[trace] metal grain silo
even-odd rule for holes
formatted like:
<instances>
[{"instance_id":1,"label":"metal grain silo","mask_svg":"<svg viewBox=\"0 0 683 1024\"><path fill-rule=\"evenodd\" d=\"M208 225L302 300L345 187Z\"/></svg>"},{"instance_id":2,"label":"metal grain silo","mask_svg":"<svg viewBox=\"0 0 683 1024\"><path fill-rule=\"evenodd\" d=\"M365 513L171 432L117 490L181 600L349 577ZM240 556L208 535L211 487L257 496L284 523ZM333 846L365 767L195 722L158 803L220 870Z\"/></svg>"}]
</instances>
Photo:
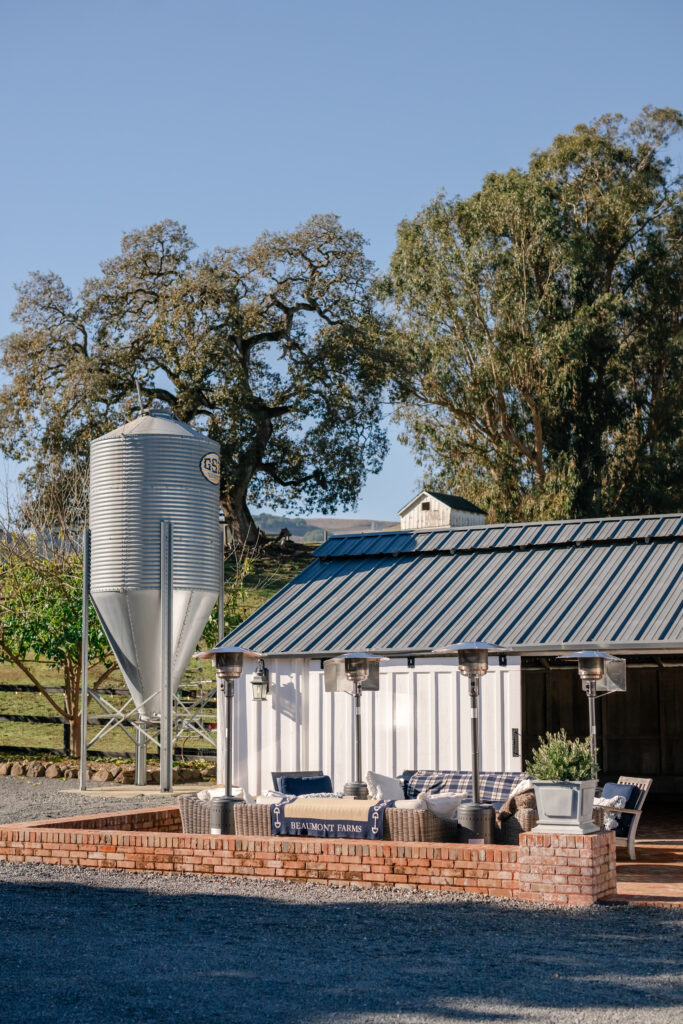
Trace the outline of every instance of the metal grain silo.
<instances>
[{"instance_id":1,"label":"metal grain silo","mask_svg":"<svg viewBox=\"0 0 683 1024\"><path fill-rule=\"evenodd\" d=\"M171 692L175 692L220 590L222 536L219 525L219 445L163 411L151 411L90 443L90 595L140 715L155 717L170 703L164 700L164 677L171 679ZM164 538L170 538L164 555Z\"/></svg>"}]
</instances>

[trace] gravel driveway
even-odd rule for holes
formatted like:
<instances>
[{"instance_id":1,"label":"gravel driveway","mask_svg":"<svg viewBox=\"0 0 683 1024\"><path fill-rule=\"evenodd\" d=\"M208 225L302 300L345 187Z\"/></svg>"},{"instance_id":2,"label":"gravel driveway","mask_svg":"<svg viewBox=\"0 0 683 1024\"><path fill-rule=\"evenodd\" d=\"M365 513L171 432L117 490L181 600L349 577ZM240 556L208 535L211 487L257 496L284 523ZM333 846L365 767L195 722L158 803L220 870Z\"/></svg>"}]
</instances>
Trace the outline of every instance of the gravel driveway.
<instances>
[{"instance_id":1,"label":"gravel driveway","mask_svg":"<svg viewBox=\"0 0 683 1024\"><path fill-rule=\"evenodd\" d=\"M117 1024L127 1022L182 1022L239 1024L344 1022L422 1024L496 1022L635 1022L680 1022L683 999L681 914L677 911L619 907L599 907L570 911L460 897L233 880L219 880L0 863L0 1018L4 1024ZM30 787L22 780L0 779L0 814L3 820L79 812L83 800L87 808L124 807L123 800L66 795L55 781Z\"/></svg>"},{"instance_id":2,"label":"gravel driveway","mask_svg":"<svg viewBox=\"0 0 683 1024\"><path fill-rule=\"evenodd\" d=\"M78 780L32 779L25 777L0 777L0 823L63 817L110 811L132 809L147 806L160 806L175 802L173 797L157 792L150 796L142 795L131 798L90 796L84 795L78 791ZM109 788L115 793L118 787L116 783L98 784L98 788Z\"/></svg>"}]
</instances>

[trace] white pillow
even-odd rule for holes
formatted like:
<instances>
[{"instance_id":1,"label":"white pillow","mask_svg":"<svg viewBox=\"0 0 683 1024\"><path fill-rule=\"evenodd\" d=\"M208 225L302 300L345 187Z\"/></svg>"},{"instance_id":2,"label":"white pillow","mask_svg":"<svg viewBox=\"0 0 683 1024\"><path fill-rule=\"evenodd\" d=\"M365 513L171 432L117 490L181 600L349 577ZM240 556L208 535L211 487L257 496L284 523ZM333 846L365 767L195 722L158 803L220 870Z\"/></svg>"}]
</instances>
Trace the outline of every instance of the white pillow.
<instances>
[{"instance_id":1,"label":"white pillow","mask_svg":"<svg viewBox=\"0 0 683 1024\"><path fill-rule=\"evenodd\" d=\"M431 794L427 793L425 796L427 806L437 817L447 820L452 820L456 813L459 806L466 798L462 795L457 795L449 793Z\"/></svg>"},{"instance_id":2,"label":"white pillow","mask_svg":"<svg viewBox=\"0 0 683 1024\"><path fill-rule=\"evenodd\" d=\"M203 801L209 801L217 797L225 796L225 786L218 786L216 787L207 789L200 791L196 794L197 798ZM248 791L241 787L232 787L232 795L239 799L243 799L245 803L250 804L254 803L254 799Z\"/></svg>"},{"instance_id":3,"label":"white pillow","mask_svg":"<svg viewBox=\"0 0 683 1024\"><path fill-rule=\"evenodd\" d=\"M369 793L371 797L381 800L403 800L405 796L403 781L395 778L368 771L365 778Z\"/></svg>"},{"instance_id":4,"label":"white pillow","mask_svg":"<svg viewBox=\"0 0 683 1024\"><path fill-rule=\"evenodd\" d=\"M418 810L424 810L427 806L427 804L423 794L419 794L417 798L411 799L401 799L395 800L394 805L395 809Z\"/></svg>"},{"instance_id":5,"label":"white pillow","mask_svg":"<svg viewBox=\"0 0 683 1024\"><path fill-rule=\"evenodd\" d=\"M602 797L598 798L594 798L594 806L605 808L623 809L626 805L626 798L620 794L615 796L606 798ZM608 814L604 816L603 827L604 830L615 830L619 825L621 816L613 814Z\"/></svg>"},{"instance_id":6,"label":"white pillow","mask_svg":"<svg viewBox=\"0 0 683 1024\"><path fill-rule=\"evenodd\" d=\"M267 805L278 803L284 799L284 795L270 790L269 792L256 796L256 804Z\"/></svg>"}]
</instances>

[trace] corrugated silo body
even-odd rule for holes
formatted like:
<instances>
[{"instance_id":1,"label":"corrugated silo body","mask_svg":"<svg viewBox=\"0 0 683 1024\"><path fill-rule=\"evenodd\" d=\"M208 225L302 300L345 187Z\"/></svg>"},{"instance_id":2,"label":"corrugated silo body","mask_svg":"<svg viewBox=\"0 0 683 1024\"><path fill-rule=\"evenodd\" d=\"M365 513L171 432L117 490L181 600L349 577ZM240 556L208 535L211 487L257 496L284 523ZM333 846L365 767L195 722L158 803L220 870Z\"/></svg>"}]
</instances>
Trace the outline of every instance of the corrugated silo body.
<instances>
[{"instance_id":1,"label":"corrugated silo body","mask_svg":"<svg viewBox=\"0 0 683 1024\"><path fill-rule=\"evenodd\" d=\"M172 685L175 692L219 593L222 536L219 525L219 445L163 411L152 411L90 443L91 597L138 710L147 717L161 713L161 522L171 522L172 582Z\"/></svg>"}]
</instances>

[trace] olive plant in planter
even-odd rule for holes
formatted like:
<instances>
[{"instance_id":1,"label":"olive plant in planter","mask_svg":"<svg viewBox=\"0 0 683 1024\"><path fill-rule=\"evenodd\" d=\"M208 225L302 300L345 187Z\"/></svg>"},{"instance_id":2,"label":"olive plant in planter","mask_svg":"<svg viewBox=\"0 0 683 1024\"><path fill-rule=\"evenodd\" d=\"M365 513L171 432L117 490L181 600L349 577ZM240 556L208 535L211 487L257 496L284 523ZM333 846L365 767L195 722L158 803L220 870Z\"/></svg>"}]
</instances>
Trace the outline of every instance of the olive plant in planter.
<instances>
[{"instance_id":1,"label":"olive plant in planter","mask_svg":"<svg viewBox=\"0 0 683 1024\"><path fill-rule=\"evenodd\" d=\"M592 758L589 738L570 740L564 729L557 733L547 733L545 739L539 738L539 745L532 753L532 759L527 764L526 769L534 784L539 820L534 832L548 833L552 832L584 834L599 831L592 819L594 797L597 785L598 766Z\"/></svg>"}]
</instances>

